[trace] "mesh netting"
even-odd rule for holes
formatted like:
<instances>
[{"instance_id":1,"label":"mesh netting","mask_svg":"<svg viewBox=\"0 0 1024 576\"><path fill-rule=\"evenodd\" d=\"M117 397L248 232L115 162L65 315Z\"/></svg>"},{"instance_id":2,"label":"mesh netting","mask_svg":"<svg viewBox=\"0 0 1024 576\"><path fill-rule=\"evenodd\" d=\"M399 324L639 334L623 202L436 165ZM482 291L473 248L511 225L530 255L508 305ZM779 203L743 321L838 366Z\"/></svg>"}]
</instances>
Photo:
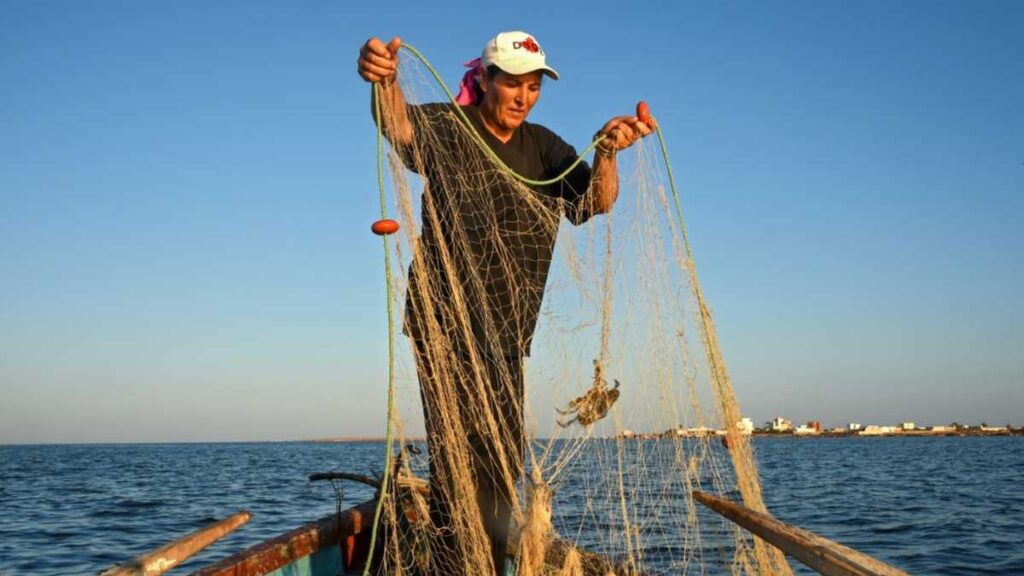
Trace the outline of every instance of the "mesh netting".
<instances>
[{"instance_id":1,"label":"mesh netting","mask_svg":"<svg viewBox=\"0 0 1024 576\"><path fill-rule=\"evenodd\" d=\"M387 208L402 224L396 242L388 244L395 329L406 334L394 340L394 446L405 446L426 431L430 457L401 451L403 466L382 504L382 570L388 574L491 574L507 552L519 574L671 574L694 573L787 574L790 570L779 553L695 505L693 489L723 494L763 511L758 478L749 439L738 429L740 415L696 273L668 169L654 138L619 154L620 196L612 212L595 216L582 189L567 195L563 183L528 187L483 152L479 131L450 106L417 106L448 100L422 62L405 55L399 82L415 132L414 144L387 150ZM410 469L429 470L429 489L410 477ZM386 121L401 113L384 97L381 112Z\"/></svg>"}]
</instances>

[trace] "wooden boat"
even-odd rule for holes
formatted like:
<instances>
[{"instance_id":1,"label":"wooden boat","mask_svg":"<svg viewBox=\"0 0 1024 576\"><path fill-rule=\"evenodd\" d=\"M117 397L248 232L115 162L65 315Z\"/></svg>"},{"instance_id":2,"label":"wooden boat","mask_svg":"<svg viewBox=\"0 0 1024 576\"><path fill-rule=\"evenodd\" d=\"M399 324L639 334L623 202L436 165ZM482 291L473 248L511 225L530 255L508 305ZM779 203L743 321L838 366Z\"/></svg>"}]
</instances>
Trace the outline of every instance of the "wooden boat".
<instances>
[{"instance_id":1,"label":"wooden boat","mask_svg":"<svg viewBox=\"0 0 1024 576\"><path fill-rule=\"evenodd\" d=\"M346 574L361 574L370 555L370 537L377 500L371 500L354 507L307 524L236 553L196 572L192 576L316 576Z\"/></svg>"},{"instance_id":2,"label":"wooden boat","mask_svg":"<svg viewBox=\"0 0 1024 576\"><path fill-rule=\"evenodd\" d=\"M362 574L370 558L371 532L377 500L373 499L343 511L306 524L231 555L195 572L192 576L329 576ZM722 498L694 491L693 498L819 573L834 576L908 576L904 572L863 553ZM199 550L245 523L250 515L244 511L124 564L100 573L100 576L157 576L177 565ZM576 549L581 556L584 574L605 576L609 574L636 576L625 567L601 555ZM549 548L548 562L558 566L573 545L557 539Z\"/></svg>"},{"instance_id":3,"label":"wooden boat","mask_svg":"<svg viewBox=\"0 0 1024 576\"><path fill-rule=\"evenodd\" d=\"M370 533L377 500L371 500L341 513L323 518L234 554L196 572L191 576L314 576L361 575L370 556ZM579 551L585 575L626 574L625 568L602 556L584 551ZM551 547L548 557L551 564L559 564L572 545L557 540Z\"/></svg>"}]
</instances>

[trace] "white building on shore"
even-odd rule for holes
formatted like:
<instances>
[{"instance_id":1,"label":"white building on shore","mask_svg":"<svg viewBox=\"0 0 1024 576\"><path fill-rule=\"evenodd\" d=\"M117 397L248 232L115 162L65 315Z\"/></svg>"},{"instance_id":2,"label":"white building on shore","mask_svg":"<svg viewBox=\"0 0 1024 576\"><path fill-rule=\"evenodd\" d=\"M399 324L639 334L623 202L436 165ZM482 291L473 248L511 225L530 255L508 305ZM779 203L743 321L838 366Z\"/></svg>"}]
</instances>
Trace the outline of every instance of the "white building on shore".
<instances>
[{"instance_id":1,"label":"white building on shore","mask_svg":"<svg viewBox=\"0 0 1024 576\"><path fill-rule=\"evenodd\" d=\"M882 426L870 425L858 432L858 435L865 436L875 436L893 434L901 432L900 428L893 426Z\"/></svg>"},{"instance_id":2,"label":"white building on shore","mask_svg":"<svg viewBox=\"0 0 1024 576\"><path fill-rule=\"evenodd\" d=\"M701 426L699 427L693 427L689 428L679 427L675 431L676 436L685 437L696 437L712 435L716 434L716 430L705 426Z\"/></svg>"},{"instance_id":3,"label":"white building on shore","mask_svg":"<svg viewBox=\"0 0 1024 576\"><path fill-rule=\"evenodd\" d=\"M821 432L815 427L806 424L798 427L792 432L796 435L817 435Z\"/></svg>"},{"instance_id":4,"label":"white building on shore","mask_svg":"<svg viewBox=\"0 0 1024 576\"><path fill-rule=\"evenodd\" d=\"M751 418L744 417L737 423L737 427L740 432L745 435L751 435L754 429L754 425Z\"/></svg>"}]
</instances>

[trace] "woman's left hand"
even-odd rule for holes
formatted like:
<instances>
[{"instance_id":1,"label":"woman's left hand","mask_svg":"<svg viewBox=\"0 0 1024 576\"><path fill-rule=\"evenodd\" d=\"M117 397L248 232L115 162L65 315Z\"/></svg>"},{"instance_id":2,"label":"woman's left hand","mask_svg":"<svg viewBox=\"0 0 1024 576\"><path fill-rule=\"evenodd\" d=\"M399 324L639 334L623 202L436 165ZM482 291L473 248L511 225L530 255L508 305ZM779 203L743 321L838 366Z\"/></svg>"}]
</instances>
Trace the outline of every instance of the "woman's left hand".
<instances>
[{"instance_id":1,"label":"woman's left hand","mask_svg":"<svg viewBox=\"0 0 1024 576\"><path fill-rule=\"evenodd\" d=\"M594 139L605 138L596 146L602 153L609 154L628 148L641 138L649 135L654 132L649 125L639 120L638 116L617 116L608 121L595 135Z\"/></svg>"}]
</instances>

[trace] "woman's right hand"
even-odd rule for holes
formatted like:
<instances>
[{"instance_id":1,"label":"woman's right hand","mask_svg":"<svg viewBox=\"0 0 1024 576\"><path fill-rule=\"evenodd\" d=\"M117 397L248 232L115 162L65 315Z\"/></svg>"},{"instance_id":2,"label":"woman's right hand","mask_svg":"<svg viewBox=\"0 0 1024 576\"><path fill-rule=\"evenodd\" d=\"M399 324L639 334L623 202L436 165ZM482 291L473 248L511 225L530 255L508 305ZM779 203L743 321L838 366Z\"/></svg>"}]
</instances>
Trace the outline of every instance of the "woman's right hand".
<instances>
[{"instance_id":1,"label":"woman's right hand","mask_svg":"<svg viewBox=\"0 0 1024 576\"><path fill-rule=\"evenodd\" d=\"M399 60L398 53L401 46L401 40L397 37L393 38L388 44L384 44L380 39L373 37L368 40L359 51L359 57L357 61L357 69L359 74L365 81L373 83L383 82L388 83L394 79L397 74Z\"/></svg>"}]
</instances>

